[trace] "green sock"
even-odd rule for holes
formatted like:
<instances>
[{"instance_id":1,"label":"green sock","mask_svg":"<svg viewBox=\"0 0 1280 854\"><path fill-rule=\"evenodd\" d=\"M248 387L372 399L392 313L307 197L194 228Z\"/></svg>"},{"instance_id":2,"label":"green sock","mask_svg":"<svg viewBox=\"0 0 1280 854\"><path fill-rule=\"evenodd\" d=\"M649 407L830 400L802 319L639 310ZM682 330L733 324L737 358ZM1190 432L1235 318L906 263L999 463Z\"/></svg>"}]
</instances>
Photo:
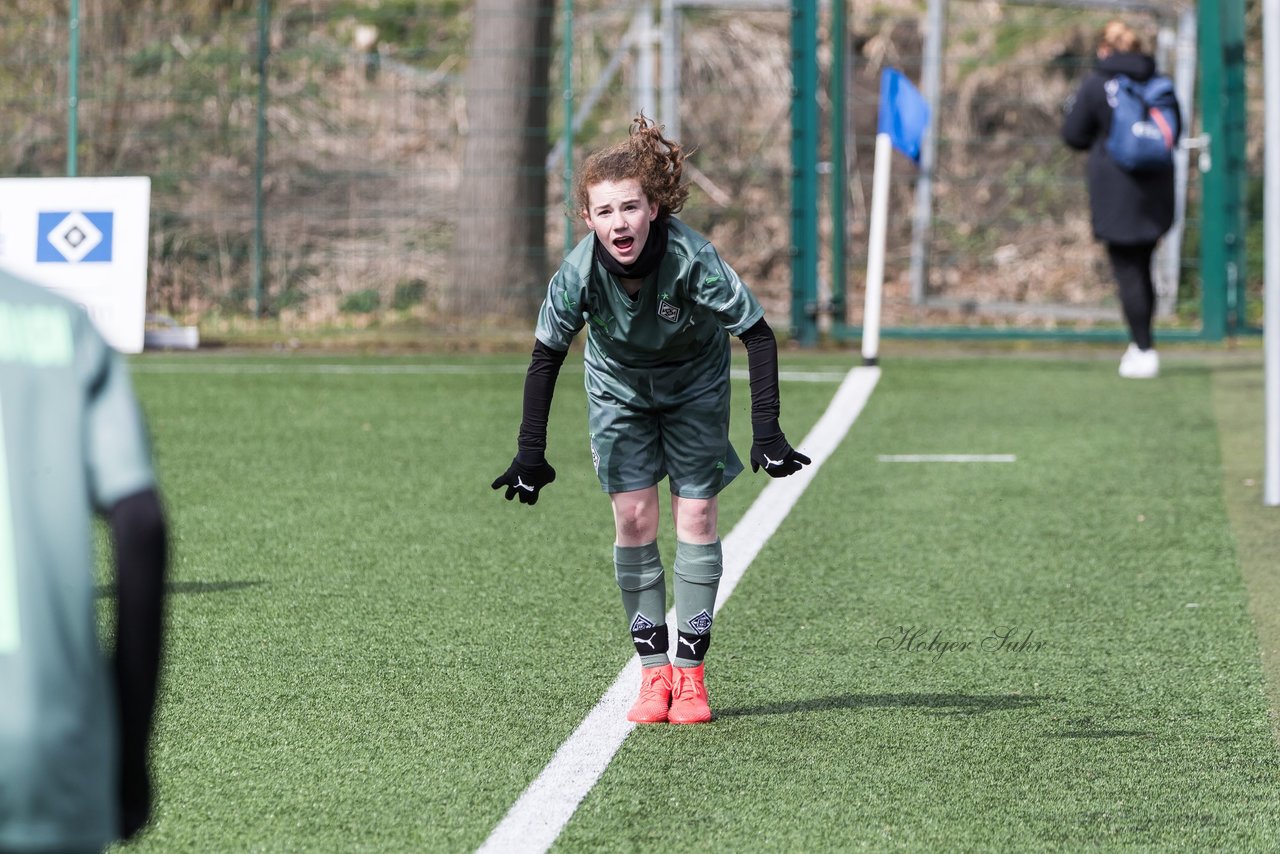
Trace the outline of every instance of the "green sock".
<instances>
[{"instance_id":1,"label":"green sock","mask_svg":"<svg viewBox=\"0 0 1280 854\"><path fill-rule=\"evenodd\" d=\"M666 604L666 592L663 567L657 544L653 543L633 547L614 545L614 557L616 577L633 642L640 657L642 668L668 664L668 634L665 622Z\"/></svg>"},{"instance_id":2,"label":"green sock","mask_svg":"<svg viewBox=\"0 0 1280 854\"><path fill-rule=\"evenodd\" d=\"M723 569L723 562L721 541L708 544L693 544L678 541L673 569L675 577L674 585L678 632L675 661L676 667L695 667L702 662L709 645L716 596Z\"/></svg>"}]
</instances>

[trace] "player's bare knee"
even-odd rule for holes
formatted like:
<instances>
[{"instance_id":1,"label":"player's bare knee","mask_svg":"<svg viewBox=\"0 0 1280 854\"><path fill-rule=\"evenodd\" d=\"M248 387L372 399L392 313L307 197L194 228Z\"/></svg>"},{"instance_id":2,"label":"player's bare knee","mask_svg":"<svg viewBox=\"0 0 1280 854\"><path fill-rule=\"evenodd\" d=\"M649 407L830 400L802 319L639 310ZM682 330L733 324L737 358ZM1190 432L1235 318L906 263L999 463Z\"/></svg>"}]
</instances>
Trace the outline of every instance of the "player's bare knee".
<instances>
[{"instance_id":1,"label":"player's bare knee","mask_svg":"<svg viewBox=\"0 0 1280 854\"><path fill-rule=\"evenodd\" d=\"M657 510L647 502L642 500L622 503L615 506L615 523L618 542L629 543L651 541L657 537Z\"/></svg>"},{"instance_id":2,"label":"player's bare knee","mask_svg":"<svg viewBox=\"0 0 1280 854\"><path fill-rule=\"evenodd\" d=\"M714 500L702 500L676 499L675 519L678 539L688 543L705 543L715 540L718 517L717 507Z\"/></svg>"}]
</instances>

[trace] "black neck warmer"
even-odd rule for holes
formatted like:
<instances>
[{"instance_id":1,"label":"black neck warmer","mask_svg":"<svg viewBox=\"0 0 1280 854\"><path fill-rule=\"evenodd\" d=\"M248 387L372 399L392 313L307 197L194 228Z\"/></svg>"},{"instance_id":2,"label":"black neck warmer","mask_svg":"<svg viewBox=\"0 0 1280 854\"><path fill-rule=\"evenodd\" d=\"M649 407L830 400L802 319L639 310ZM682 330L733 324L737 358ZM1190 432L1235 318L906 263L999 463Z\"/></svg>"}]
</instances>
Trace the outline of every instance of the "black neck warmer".
<instances>
[{"instance_id":1,"label":"black neck warmer","mask_svg":"<svg viewBox=\"0 0 1280 854\"><path fill-rule=\"evenodd\" d=\"M619 263L597 236L594 245L595 259L609 272L619 277L631 279L642 279L648 276L658 265L666 251L668 239L668 225L666 219L660 217L651 224L646 242L635 262L629 265Z\"/></svg>"}]
</instances>

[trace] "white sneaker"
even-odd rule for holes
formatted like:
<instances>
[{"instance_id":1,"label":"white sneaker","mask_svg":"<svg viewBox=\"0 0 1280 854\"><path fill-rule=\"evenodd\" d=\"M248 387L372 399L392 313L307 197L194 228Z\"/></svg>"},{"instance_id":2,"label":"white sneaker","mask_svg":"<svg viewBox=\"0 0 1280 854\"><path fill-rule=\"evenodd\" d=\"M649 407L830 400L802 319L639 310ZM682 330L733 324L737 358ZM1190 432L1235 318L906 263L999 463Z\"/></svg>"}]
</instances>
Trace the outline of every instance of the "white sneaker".
<instances>
[{"instance_id":1,"label":"white sneaker","mask_svg":"<svg viewBox=\"0 0 1280 854\"><path fill-rule=\"evenodd\" d=\"M1139 379L1148 379L1157 377L1159 373L1159 358L1155 349L1143 350L1139 349L1136 344L1131 343L1123 355L1119 367L1119 374L1122 378Z\"/></svg>"}]
</instances>

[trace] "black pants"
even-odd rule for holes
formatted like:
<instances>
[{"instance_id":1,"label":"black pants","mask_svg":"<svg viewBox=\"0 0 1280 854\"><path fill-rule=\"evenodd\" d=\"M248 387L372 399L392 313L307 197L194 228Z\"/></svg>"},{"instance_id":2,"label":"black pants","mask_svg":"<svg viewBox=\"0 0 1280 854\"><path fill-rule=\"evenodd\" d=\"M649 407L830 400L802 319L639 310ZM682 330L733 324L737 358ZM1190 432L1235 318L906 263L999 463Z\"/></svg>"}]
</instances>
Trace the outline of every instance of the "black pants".
<instances>
[{"instance_id":1,"label":"black pants","mask_svg":"<svg viewBox=\"0 0 1280 854\"><path fill-rule=\"evenodd\" d=\"M1155 290L1151 272L1151 260L1156 244L1121 245L1108 243L1107 247L1125 318L1133 341L1140 349L1147 350L1153 346L1152 328L1155 305Z\"/></svg>"}]
</instances>

